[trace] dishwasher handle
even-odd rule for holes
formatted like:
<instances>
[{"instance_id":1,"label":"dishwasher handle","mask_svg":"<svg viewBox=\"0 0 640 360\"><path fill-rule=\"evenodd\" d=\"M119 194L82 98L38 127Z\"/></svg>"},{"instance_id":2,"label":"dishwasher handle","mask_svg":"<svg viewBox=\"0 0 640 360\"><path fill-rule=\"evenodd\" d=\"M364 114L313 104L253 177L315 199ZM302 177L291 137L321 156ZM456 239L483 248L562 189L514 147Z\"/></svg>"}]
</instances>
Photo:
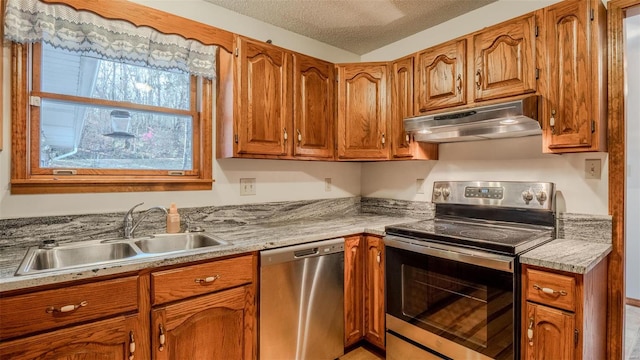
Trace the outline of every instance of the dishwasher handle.
<instances>
[{"instance_id":1,"label":"dishwasher handle","mask_svg":"<svg viewBox=\"0 0 640 360\"><path fill-rule=\"evenodd\" d=\"M313 247L315 248L311 248L300 250L294 251L294 257L297 258L301 258L319 254L319 248L317 247Z\"/></svg>"}]
</instances>

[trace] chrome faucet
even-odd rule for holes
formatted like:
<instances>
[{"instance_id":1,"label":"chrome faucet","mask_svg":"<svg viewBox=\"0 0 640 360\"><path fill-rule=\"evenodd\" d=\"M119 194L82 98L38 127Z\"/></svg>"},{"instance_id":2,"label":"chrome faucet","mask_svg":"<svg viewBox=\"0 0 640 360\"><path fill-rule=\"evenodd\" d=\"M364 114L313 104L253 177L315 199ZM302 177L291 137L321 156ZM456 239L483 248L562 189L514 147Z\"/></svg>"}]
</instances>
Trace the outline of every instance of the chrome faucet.
<instances>
[{"instance_id":1,"label":"chrome faucet","mask_svg":"<svg viewBox=\"0 0 640 360\"><path fill-rule=\"evenodd\" d=\"M133 213L134 209L135 209L139 206L143 205L145 203L139 203L128 210L124 218L124 223L123 227L124 231L124 237L128 239L133 238L135 230L141 222L151 211L155 210L159 210L163 211L165 215L169 213L164 207L160 206L155 206L148 209L143 212L140 216L137 221L134 222Z\"/></svg>"}]
</instances>

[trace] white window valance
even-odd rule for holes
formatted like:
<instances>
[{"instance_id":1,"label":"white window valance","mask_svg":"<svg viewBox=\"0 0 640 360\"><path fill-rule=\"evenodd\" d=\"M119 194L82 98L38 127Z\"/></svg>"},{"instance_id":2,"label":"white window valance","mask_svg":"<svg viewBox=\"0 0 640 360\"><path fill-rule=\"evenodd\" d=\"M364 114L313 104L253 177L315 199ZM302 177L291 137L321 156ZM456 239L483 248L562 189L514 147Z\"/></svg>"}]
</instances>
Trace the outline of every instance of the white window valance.
<instances>
[{"instance_id":1,"label":"white window valance","mask_svg":"<svg viewBox=\"0 0 640 360\"><path fill-rule=\"evenodd\" d=\"M8 0L6 5L5 20L5 37L13 42L24 43L45 42L55 47L90 54L117 61L168 70L179 70L210 79L215 79L215 62L217 46L203 44L194 40L189 40L177 35L165 34L148 27L138 27L126 21L106 19L87 11L78 11L66 5L48 4L35 0Z\"/></svg>"}]
</instances>

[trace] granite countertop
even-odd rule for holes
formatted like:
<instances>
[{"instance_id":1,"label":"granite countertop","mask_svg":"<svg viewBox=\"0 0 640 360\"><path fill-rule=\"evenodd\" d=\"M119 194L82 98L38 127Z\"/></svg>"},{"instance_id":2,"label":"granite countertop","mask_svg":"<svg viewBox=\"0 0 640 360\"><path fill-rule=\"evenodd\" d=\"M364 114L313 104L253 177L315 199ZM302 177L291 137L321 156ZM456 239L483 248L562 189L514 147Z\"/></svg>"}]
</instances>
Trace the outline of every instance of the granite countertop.
<instances>
[{"instance_id":1,"label":"granite countertop","mask_svg":"<svg viewBox=\"0 0 640 360\"><path fill-rule=\"evenodd\" d=\"M520 260L522 264L534 265L552 269L581 274L585 274L592 269L611 252L613 246L609 243L595 242L582 240L556 239L555 240L533 249L521 255Z\"/></svg>"},{"instance_id":2,"label":"granite countertop","mask_svg":"<svg viewBox=\"0 0 640 360\"><path fill-rule=\"evenodd\" d=\"M304 243L362 233L384 235L384 226L416 220L402 216L396 216L369 214L358 214L358 215L324 218L300 219L282 222L270 222L254 224L217 224L213 225L201 224L206 233L214 235L229 243L211 248L194 250L188 252L139 257L110 264L19 276L13 276L28 249L28 247L2 248L0 267L0 291L7 291L101 276L130 272L144 269L185 263L291 245Z\"/></svg>"}]
</instances>

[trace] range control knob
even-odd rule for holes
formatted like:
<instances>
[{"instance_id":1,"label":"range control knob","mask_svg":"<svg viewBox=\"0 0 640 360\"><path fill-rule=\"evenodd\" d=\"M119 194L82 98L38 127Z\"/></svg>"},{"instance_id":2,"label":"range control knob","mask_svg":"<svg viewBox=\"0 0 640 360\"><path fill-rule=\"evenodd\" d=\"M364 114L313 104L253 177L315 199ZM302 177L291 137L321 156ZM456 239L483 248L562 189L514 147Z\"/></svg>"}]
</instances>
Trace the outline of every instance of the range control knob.
<instances>
[{"instance_id":1,"label":"range control knob","mask_svg":"<svg viewBox=\"0 0 640 360\"><path fill-rule=\"evenodd\" d=\"M434 188L433 193L433 198L435 199L439 198L442 194L442 188L437 187L439 188Z\"/></svg>"},{"instance_id":2,"label":"range control knob","mask_svg":"<svg viewBox=\"0 0 640 360\"><path fill-rule=\"evenodd\" d=\"M536 199L542 206L547 199L547 193L541 190L536 193Z\"/></svg>"},{"instance_id":3,"label":"range control knob","mask_svg":"<svg viewBox=\"0 0 640 360\"><path fill-rule=\"evenodd\" d=\"M522 191L522 198L525 202L528 205L530 201L534 198L534 195L530 188L529 190Z\"/></svg>"},{"instance_id":4,"label":"range control knob","mask_svg":"<svg viewBox=\"0 0 640 360\"><path fill-rule=\"evenodd\" d=\"M445 200L449 197L450 193L450 189L449 187L445 187L443 188L442 189L442 193L443 197Z\"/></svg>"}]
</instances>

